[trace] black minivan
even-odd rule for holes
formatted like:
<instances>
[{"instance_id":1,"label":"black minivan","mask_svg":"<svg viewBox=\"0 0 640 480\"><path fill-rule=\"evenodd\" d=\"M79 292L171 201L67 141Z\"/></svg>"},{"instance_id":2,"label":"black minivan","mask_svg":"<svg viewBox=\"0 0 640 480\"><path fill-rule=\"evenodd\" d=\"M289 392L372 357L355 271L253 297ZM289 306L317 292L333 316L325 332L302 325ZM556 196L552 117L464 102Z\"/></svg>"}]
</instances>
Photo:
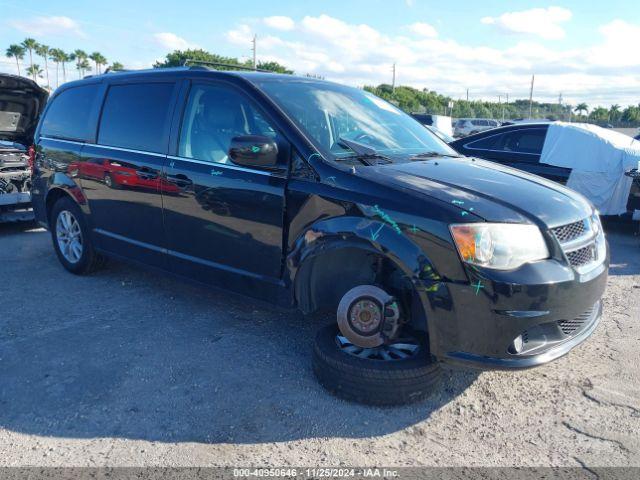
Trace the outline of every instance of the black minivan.
<instances>
[{"instance_id":1,"label":"black minivan","mask_svg":"<svg viewBox=\"0 0 640 480\"><path fill-rule=\"evenodd\" d=\"M324 386L342 397L375 404L391 404L420 399L434 389L440 362L490 369L530 368L560 357L587 338L599 322L609 263L606 242L597 213L583 196L543 178L481 160L462 157L405 113L366 91L309 78L254 72L224 72L198 66L102 75L63 85L52 97L37 127L33 201L38 220L51 231L53 246L62 265L73 274L88 274L103 265L104 257L116 257L307 312L327 311L327 325L318 332L313 349L313 369Z\"/></svg>"}]
</instances>

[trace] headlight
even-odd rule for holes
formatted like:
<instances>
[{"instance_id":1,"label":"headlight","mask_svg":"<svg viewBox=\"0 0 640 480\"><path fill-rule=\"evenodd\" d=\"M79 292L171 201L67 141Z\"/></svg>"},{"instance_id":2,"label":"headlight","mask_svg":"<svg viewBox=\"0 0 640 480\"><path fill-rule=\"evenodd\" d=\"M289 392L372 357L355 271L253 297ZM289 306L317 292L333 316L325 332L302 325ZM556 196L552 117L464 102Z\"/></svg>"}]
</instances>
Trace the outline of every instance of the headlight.
<instances>
[{"instance_id":1,"label":"headlight","mask_svg":"<svg viewBox=\"0 0 640 480\"><path fill-rule=\"evenodd\" d=\"M461 258L467 263L484 267L505 270L514 269L526 263L549 258L549 252L545 241L538 227L534 225L485 223L474 223L470 224L455 224L450 226L451 233Z\"/></svg>"},{"instance_id":2,"label":"headlight","mask_svg":"<svg viewBox=\"0 0 640 480\"><path fill-rule=\"evenodd\" d=\"M597 212L592 215L591 220L591 227L596 237L595 244L596 242L596 260L603 260L606 255L606 242L603 228L598 214Z\"/></svg>"}]
</instances>

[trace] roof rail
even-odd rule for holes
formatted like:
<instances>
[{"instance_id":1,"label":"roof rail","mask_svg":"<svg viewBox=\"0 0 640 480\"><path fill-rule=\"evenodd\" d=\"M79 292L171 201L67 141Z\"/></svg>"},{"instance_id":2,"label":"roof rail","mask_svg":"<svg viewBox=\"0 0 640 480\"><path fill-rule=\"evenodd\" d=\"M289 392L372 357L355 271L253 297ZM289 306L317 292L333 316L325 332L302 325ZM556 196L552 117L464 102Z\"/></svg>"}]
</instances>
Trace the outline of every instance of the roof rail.
<instances>
[{"instance_id":1,"label":"roof rail","mask_svg":"<svg viewBox=\"0 0 640 480\"><path fill-rule=\"evenodd\" d=\"M108 67L104 72L101 73L106 74L111 73L126 72L130 72L134 70L129 69L125 69L113 70L112 67Z\"/></svg>"},{"instance_id":2,"label":"roof rail","mask_svg":"<svg viewBox=\"0 0 640 480\"><path fill-rule=\"evenodd\" d=\"M186 67L191 65L196 67L199 66L205 66L216 67L224 67L228 69L234 69L248 71L254 71L266 73L274 73L268 70L254 68L241 65L231 64L227 63L213 62L191 59L185 59L182 64L182 65Z\"/></svg>"}]
</instances>

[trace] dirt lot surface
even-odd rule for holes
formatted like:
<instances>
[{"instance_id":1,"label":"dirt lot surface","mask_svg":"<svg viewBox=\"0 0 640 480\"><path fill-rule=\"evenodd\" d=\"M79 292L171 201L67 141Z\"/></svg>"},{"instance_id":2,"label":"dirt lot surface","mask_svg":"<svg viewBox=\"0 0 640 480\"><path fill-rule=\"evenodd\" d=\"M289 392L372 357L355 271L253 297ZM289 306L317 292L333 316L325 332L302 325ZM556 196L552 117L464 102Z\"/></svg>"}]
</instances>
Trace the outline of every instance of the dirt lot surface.
<instances>
[{"instance_id":1,"label":"dirt lot surface","mask_svg":"<svg viewBox=\"0 0 640 480\"><path fill-rule=\"evenodd\" d=\"M247 300L116 263L90 277L76 277L65 272L53 254L48 233L31 225L0 225L0 261L2 276L0 324L0 465L77 466L156 466L253 465L297 466L510 465L605 466L640 465L640 238L619 230L609 234L612 257L611 275L604 300L605 314L600 326L588 342L554 363L530 371L477 373L447 369L442 388L426 401L405 407L382 409L347 403L330 396L315 381L310 366L310 346L317 321Z\"/></svg>"}]
</instances>

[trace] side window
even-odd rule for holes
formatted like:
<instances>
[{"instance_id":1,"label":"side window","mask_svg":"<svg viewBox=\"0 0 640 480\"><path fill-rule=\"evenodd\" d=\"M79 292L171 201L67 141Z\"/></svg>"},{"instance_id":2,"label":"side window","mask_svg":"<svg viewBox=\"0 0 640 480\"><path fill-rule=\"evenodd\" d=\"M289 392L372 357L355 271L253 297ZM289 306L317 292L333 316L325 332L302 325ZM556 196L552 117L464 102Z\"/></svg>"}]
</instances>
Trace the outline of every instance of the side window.
<instances>
[{"instance_id":1,"label":"side window","mask_svg":"<svg viewBox=\"0 0 640 480\"><path fill-rule=\"evenodd\" d=\"M174 87L174 83L136 83L125 85L114 85L109 88L103 109L98 140L101 145L134 149L159 153L164 153L166 149L169 114Z\"/></svg>"},{"instance_id":2,"label":"side window","mask_svg":"<svg viewBox=\"0 0 640 480\"><path fill-rule=\"evenodd\" d=\"M495 135L492 135L465 145L466 148L480 150L487 150L531 154L541 154L542 149L546 134L544 129L523 129Z\"/></svg>"},{"instance_id":3,"label":"side window","mask_svg":"<svg viewBox=\"0 0 640 480\"><path fill-rule=\"evenodd\" d=\"M99 84L92 84L83 86L75 87L63 91L52 100L44 118L40 133L43 135L62 139L84 141L90 140L93 134L90 118L98 97Z\"/></svg>"},{"instance_id":4,"label":"side window","mask_svg":"<svg viewBox=\"0 0 640 480\"><path fill-rule=\"evenodd\" d=\"M496 147L499 142L501 135L492 135L469 143L464 145L467 149L482 150L496 150Z\"/></svg>"},{"instance_id":5,"label":"side window","mask_svg":"<svg viewBox=\"0 0 640 480\"><path fill-rule=\"evenodd\" d=\"M534 154L541 154L545 137L545 131L542 129L525 129L511 132L500 136L500 141L498 149L503 151L510 152Z\"/></svg>"},{"instance_id":6,"label":"side window","mask_svg":"<svg viewBox=\"0 0 640 480\"><path fill-rule=\"evenodd\" d=\"M233 89L224 86L212 85L194 85L190 92L182 122L179 144L178 155L182 157L215 163L230 163L227 154L233 137L244 135L259 135L271 137L275 140L277 135L275 130L258 110L242 95Z\"/></svg>"}]
</instances>

